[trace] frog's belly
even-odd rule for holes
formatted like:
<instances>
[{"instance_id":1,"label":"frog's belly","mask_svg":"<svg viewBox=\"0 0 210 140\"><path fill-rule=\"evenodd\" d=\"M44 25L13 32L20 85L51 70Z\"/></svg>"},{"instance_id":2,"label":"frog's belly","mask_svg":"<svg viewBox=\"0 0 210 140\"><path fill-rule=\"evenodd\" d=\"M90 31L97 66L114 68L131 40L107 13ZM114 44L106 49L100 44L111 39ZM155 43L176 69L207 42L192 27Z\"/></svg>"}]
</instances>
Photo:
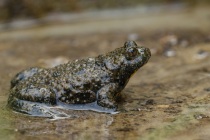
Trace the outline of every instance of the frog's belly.
<instances>
[{"instance_id":1,"label":"frog's belly","mask_svg":"<svg viewBox=\"0 0 210 140\"><path fill-rule=\"evenodd\" d=\"M51 107L54 108L59 108L69 110L90 110L98 112L102 112L114 114L118 113L117 111L116 113L116 108L108 108L100 106L97 103L97 101L94 102L85 104L66 104L62 102L57 102L57 106Z\"/></svg>"},{"instance_id":2,"label":"frog's belly","mask_svg":"<svg viewBox=\"0 0 210 140\"><path fill-rule=\"evenodd\" d=\"M15 98L13 98L10 104L8 104L8 106L12 107L14 111L20 112L26 114L33 116L45 117L53 119L60 119L72 117L72 114L67 114L65 113L61 110L57 111L56 108L66 110L90 110L98 112L102 112L114 114L119 113L115 111L117 110L115 109L111 109L99 106L98 106L96 101L91 103L83 104L67 104L60 102L57 103L57 105L47 105L43 103L39 103L35 102L22 100Z\"/></svg>"}]
</instances>

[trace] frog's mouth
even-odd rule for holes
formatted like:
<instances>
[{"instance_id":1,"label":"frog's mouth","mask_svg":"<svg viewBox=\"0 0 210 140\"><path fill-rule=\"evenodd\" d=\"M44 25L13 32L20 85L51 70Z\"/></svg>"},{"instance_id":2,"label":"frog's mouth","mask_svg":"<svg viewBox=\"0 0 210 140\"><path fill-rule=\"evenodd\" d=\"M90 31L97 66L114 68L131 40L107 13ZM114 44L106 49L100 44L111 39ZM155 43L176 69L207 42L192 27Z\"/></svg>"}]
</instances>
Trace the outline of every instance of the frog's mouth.
<instances>
[{"instance_id":1,"label":"frog's mouth","mask_svg":"<svg viewBox=\"0 0 210 140\"><path fill-rule=\"evenodd\" d=\"M142 60L143 63L144 61L144 64L147 63L147 62L150 58L151 57L151 53L149 48L145 48L142 47L138 48L138 51Z\"/></svg>"}]
</instances>

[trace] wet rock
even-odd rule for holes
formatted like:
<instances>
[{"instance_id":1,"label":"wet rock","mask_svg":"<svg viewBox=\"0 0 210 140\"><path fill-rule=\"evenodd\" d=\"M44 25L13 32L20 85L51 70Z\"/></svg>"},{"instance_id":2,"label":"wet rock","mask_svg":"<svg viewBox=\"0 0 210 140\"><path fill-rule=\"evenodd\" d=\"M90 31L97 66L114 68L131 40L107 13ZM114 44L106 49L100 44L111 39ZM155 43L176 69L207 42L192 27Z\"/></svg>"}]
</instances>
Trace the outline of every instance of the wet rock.
<instances>
[{"instance_id":1,"label":"wet rock","mask_svg":"<svg viewBox=\"0 0 210 140\"><path fill-rule=\"evenodd\" d=\"M208 43L210 42L210 35L206 37L205 42Z\"/></svg>"},{"instance_id":2,"label":"wet rock","mask_svg":"<svg viewBox=\"0 0 210 140\"><path fill-rule=\"evenodd\" d=\"M173 122L177 120L174 118L166 118L165 117L164 122Z\"/></svg>"},{"instance_id":3,"label":"wet rock","mask_svg":"<svg viewBox=\"0 0 210 140\"><path fill-rule=\"evenodd\" d=\"M156 102L152 99L148 99L150 100L147 100L145 104L148 105L154 105L155 103Z\"/></svg>"},{"instance_id":4,"label":"wet rock","mask_svg":"<svg viewBox=\"0 0 210 140\"><path fill-rule=\"evenodd\" d=\"M169 105L158 105L155 107L160 108L169 108Z\"/></svg>"},{"instance_id":5,"label":"wet rock","mask_svg":"<svg viewBox=\"0 0 210 140\"><path fill-rule=\"evenodd\" d=\"M142 102L141 100L140 105L144 106L149 105L154 105L155 103L153 99L148 99L143 101Z\"/></svg>"},{"instance_id":6,"label":"wet rock","mask_svg":"<svg viewBox=\"0 0 210 140\"><path fill-rule=\"evenodd\" d=\"M170 106L164 110L164 112L169 113L176 113L174 114L179 113L181 112L181 111L179 107L177 106Z\"/></svg>"},{"instance_id":7,"label":"wet rock","mask_svg":"<svg viewBox=\"0 0 210 140\"><path fill-rule=\"evenodd\" d=\"M183 100L176 100L172 101L172 104L181 103L183 103Z\"/></svg>"},{"instance_id":8,"label":"wet rock","mask_svg":"<svg viewBox=\"0 0 210 140\"><path fill-rule=\"evenodd\" d=\"M173 35L169 35L163 36L163 37L159 39L159 42L162 47L162 52L164 56L168 57L172 57L176 56L176 52L174 48L174 46L178 45L178 38L177 36L172 34Z\"/></svg>"},{"instance_id":9,"label":"wet rock","mask_svg":"<svg viewBox=\"0 0 210 140\"><path fill-rule=\"evenodd\" d=\"M210 92L210 87L206 88L204 88L204 91Z\"/></svg>"},{"instance_id":10,"label":"wet rock","mask_svg":"<svg viewBox=\"0 0 210 140\"><path fill-rule=\"evenodd\" d=\"M176 52L174 50L170 49L166 49L164 52L164 55L167 57L172 57L176 56Z\"/></svg>"},{"instance_id":11,"label":"wet rock","mask_svg":"<svg viewBox=\"0 0 210 140\"><path fill-rule=\"evenodd\" d=\"M131 128L119 128L115 130L118 131L122 131L126 132L127 131L131 131L135 129Z\"/></svg>"},{"instance_id":12,"label":"wet rock","mask_svg":"<svg viewBox=\"0 0 210 140\"><path fill-rule=\"evenodd\" d=\"M195 113L194 118L198 120L205 118L209 118L210 117L203 114L196 114Z\"/></svg>"},{"instance_id":13,"label":"wet rock","mask_svg":"<svg viewBox=\"0 0 210 140\"><path fill-rule=\"evenodd\" d=\"M175 35L167 35L163 37L159 40L159 41L162 46L174 46L178 44L178 37Z\"/></svg>"},{"instance_id":14,"label":"wet rock","mask_svg":"<svg viewBox=\"0 0 210 140\"><path fill-rule=\"evenodd\" d=\"M156 128L147 128L146 131L152 132L156 130Z\"/></svg>"},{"instance_id":15,"label":"wet rock","mask_svg":"<svg viewBox=\"0 0 210 140\"><path fill-rule=\"evenodd\" d=\"M204 59L209 56L209 53L208 52L203 50L199 50L195 56L196 59L200 60Z\"/></svg>"},{"instance_id":16,"label":"wet rock","mask_svg":"<svg viewBox=\"0 0 210 140\"><path fill-rule=\"evenodd\" d=\"M186 40L182 40L180 43L180 46L183 47L187 47L189 44L190 43Z\"/></svg>"}]
</instances>

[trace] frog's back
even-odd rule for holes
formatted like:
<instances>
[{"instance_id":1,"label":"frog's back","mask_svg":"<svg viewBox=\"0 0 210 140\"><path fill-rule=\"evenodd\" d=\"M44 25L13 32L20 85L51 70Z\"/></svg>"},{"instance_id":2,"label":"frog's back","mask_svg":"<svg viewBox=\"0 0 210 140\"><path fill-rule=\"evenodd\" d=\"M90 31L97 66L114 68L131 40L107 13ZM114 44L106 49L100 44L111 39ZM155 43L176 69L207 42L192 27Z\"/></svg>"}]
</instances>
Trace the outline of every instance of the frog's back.
<instances>
[{"instance_id":1,"label":"frog's back","mask_svg":"<svg viewBox=\"0 0 210 140\"><path fill-rule=\"evenodd\" d=\"M89 58L85 59L77 60L63 64L50 69L43 69L32 75L31 75L23 80L18 82L11 90L11 96L14 96L20 99L22 99L29 98L27 93L27 91L32 91L40 96L46 96L39 91L46 90L51 94L55 94L58 98L64 95L67 91L74 95L75 94L85 93L90 90L92 94L96 94L97 90L111 81L112 73L111 73L104 67L102 62L93 58ZM35 99L30 99L31 101L35 101ZM54 100L53 103L55 102Z\"/></svg>"}]
</instances>

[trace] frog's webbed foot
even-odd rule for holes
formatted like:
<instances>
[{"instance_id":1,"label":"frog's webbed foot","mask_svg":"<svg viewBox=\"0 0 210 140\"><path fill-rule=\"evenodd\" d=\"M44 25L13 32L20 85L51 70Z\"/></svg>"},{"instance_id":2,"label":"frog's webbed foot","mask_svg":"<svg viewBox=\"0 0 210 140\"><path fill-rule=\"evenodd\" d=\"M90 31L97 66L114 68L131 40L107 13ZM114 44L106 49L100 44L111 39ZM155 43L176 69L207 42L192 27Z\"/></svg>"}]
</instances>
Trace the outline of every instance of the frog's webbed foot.
<instances>
[{"instance_id":1,"label":"frog's webbed foot","mask_svg":"<svg viewBox=\"0 0 210 140\"><path fill-rule=\"evenodd\" d=\"M28 79L28 78L33 76L35 74L43 70L42 68L34 67L27 69L20 72L16 74L12 80L11 81L11 88L12 88L16 85L21 81Z\"/></svg>"},{"instance_id":2,"label":"frog's webbed foot","mask_svg":"<svg viewBox=\"0 0 210 140\"><path fill-rule=\"evenodd\" d=\"M9 107L18 112L19 112L33 116L46 117L52 119L56 119L69 118L70 116L65 113L61 112L58 111L53 109L46 105L39 103L32 102L28 101L21 100L16 98L13 98L8 104Z\"/></svg>"},{"instance_id":3,"label":"frog's webbed foot","mask_svg":"<svg viewBox=\"0 0 210 140\"><path fill-rule=\"evenodd\" d=\"M117 105L115 99L116 89L119 87L115 84L111 84L107 85L102 88L98 91L98 97L97 101L98 105L102 106L103 107L115 109L117 109Z\"/></svg>"}]
</instances>

